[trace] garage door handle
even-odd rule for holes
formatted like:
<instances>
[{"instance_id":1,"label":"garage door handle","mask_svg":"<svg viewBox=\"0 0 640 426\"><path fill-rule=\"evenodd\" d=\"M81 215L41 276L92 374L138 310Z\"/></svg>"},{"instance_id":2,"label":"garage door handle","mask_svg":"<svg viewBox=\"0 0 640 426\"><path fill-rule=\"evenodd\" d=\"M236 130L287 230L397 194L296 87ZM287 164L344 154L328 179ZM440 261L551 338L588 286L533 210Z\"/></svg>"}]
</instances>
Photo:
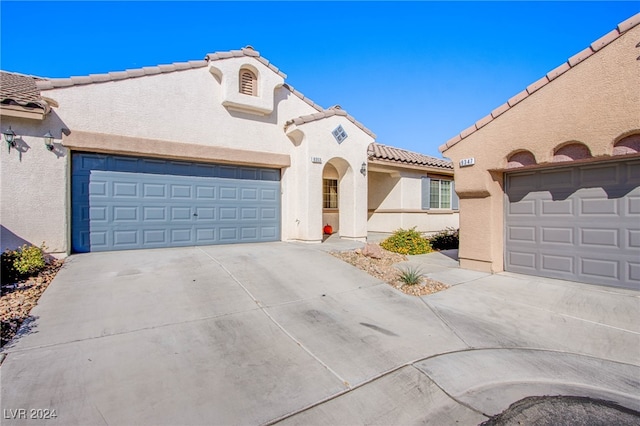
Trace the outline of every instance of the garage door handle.
<instances>
[{"instance_id":1,"label":"garage door handle","mask_svg":"<svg viewBox=\"0 0 640 426\"><path fill-rule=\"evenodd\" d=\"M199 215L196 213L194 213L193 216L196 217Z\"/></svg>"}]
</instances>

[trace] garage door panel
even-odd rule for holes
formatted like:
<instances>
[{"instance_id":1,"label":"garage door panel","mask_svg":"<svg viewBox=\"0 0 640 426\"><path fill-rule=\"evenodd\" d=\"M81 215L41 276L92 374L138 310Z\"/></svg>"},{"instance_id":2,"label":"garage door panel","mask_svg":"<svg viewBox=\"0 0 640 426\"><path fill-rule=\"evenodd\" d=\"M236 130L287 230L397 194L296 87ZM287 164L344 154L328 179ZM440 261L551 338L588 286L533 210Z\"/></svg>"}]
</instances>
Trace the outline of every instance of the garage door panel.
<instances>
[{"instance_id":1,"label":"garage door panel","mask_svg":"<svg viewBox=\"0 0 640 426\"><path fill-rule=\"evenodd\" d=\"M90 193L96 197L107 196L107 182L96 180L98 181L93 181L86 184L80 185L82 189L81 194L87 195Z\"/></svg>"},{"instance_id":2,"label":"garage door panel","mask_svg":"<svg viewBox=\"0 0 640 426\"><path fill-rule=\"evenodd\" d=\"M540 242L546 244L574 245L574 229L571 227L549 227L541 226L540 229L541 235Z\"/></svg>"},{"instance_id":3,"label":"garage door panel","mask_svg":"<svg viewBox=\"0 0 640 426\"><path fill-rule=\"evenodd\" d=\"M112 181L113 188L112 197L115 198L139 198L138 184L130 182L122 181ZM93 190L90 194L93 195Z\"/></svg>"},{"instance_id":4,"label":"garage door panel","mask_svg":"<svg viewBox=\"0 0 640 426\"><path fill-rule=\"evenodd\" d=\"M571 216L574 214L574 204L573 200L568 199L562 200L554 200L551 199L547 200L541 200L541 211L544 216L556 215Z\"/></svg>"},{"instance_id":5,"label":"garage door panel","mask_svg":"<svg viewBox=\"0 0 640 426\"><path fill-rule=\"evenodd\" d=\"M195 218L196 222L215 221L217 216L216 213L216 209L213 207L196 207L195 211L197 215Z\"/></svg>"},{"instance_id":6,"label":"garage door panel","mask_svg":"<svg viewBox=\"0 0 640 426\"><path fill-rule=\"evenodd\" d=\"M259 217L263 220L276 220L277 218L278 213L276 209L272 208L263 207L259 209L261 213Z\"/></svg>"},{"instance_id":7,"label":"garage door panel","mask_svg":"<svg viewBox=\"0 0 640 426\"><path fill-rule=\"evenodd\" d=\"M615 164L613 165L585 167L579 169L579 178L582 185L590 187L594 186L599 187L609 185L616 185L620 180L619 172L620 168Z\"/></svg>"},{"instance_id":8,"label":"garage door panel","mask_svg":"<svg viewBox=\"0 0 640 426\"><path fill-rule=\"evenodd\" d=\"M520 200L522 201L510 203L508 206L509 212L512 215L531 216L535 216L536 212L536 200Z\"/></svg>"},{"instance_id":9,"label":"garage door panel","mask_svg":"<svg viewBox=\"0 0 640 426\"><path fill-rule=\"evenodd\" d=\"M627 276L629 281L636 282L640 282L640 263L630 262L628 262L626 273L626 277Z\"/></svg>"},{"instance_id":10,"label":"garage door panel","mask_svg":"<svg viewBox=\"0 0 640 426\"><path fill-rule=\"evenodd\" d=\"M280 193L279 170L232 166L208 165L187 162L132 158L75 153L72 160L72 218L73 250L78 252L225 243L252 241L272 241L280 239ZM85 169L98 165L102 170ZM270 180L251 180L265 176ZM267 193L271 197L261 197Z\"/></svg>"},{"instance_id":11,"label":"garage door panel","mask_svg":"<svg viewBox=\"0 0 640 426\"><path fill-rule=\"evenodd\" d=\"M587 277L595 277L595 279L602 277L614 280L619 279L619 275L620 263L616 260L611 259L609 260L586 257L582 257L580 260L580 274Z\"/></svg>"},{"instance_id":12,"label":"garage door panel","mask_svg":"<svg viewBox=\"0 0 640 426\"><path fill-rule=\"evenodd\" d=\"M619 229L586 228L580 228L580 240L579 242L581 246L589 246L603 248L605 247L620 248L619 239Z\"/></svg>"},{"instance_id":13,"label":"garage door panel","mask_svg":"<svg viewBox=\"0 0 640 426\"><path fill-rule=\"evenodd\" d=\"M541 172L538 188L542 187L543 188L553 189L570 188L573 186L572 183L573 176L571 171L563 170L554 170L554 171Z\"/></svg>"},{"instance_id":14,"label":"garage door panel","mask_svg":"<svg viewBox=\"0 0 640 426\"><path fill-rule=\"evenodd\" d=\"M122 246L136 246L140 244L139 231L137 230L113 230L113 244L115 247ZM105 230L101 232L106 232Z\"/></svg>"},{"instance_id":15,"label":"garage door panel","mask_svg":"<svg viewBox=\"0 0 640 426\"><path fill-rule=\"evenodd\" d=\"M522 268L522 270L527 270L530 272L535 272L537 268L536 267L536 258L535 253L518 251L515 249L510 251L507 255L507 260L506 264L512 268ZM509 270L509 268L506 269Z\"/></svg>"},{"instance_id":16,"label":"garage door panel","mask_svg":"<svg viewBox=\"0 0 640 426\"><path fill-rule=\"evenodd\" d=\"M181 184L181 185L172 184L170 187L170 195L171 199L182 201L183 200L192 198L192 189L190 185Z\"/></svg>"},{"instance_id":17,"label":"garage door panel","mask_svg":"<svg viewBox=\"0 0 640 426\"><path fill-rule=\"evenodd\" d=\"M164 244L168 243L167 235L167 231L164 229L148 229L142 230L143 244Z\"/></svg>"},{"instance_id":18,"label":"garage door panel","mask_svg":"<svg viewBox=\"0 0 640 426\"><path fill-rule=\"evenodd\" d=\"M263 201L275 201L278 199L279 195L279 191L272 189L262 189L260 193L260 200Z\"/></svg>"},{"instance_id":19,"label":"garage door panel","mask_svg":"<svg viewBox=\"0 0 640 426\"><path fill-rule=\"evenodd\" d=\"M257 188L242 188L241 191L241 198L242 200L253 201L258 199L258 192Z\"/></svg>"},{"instance_id":20,"label":"garage door panel","mask_svg":"<svg viewBox=\"0 0 640 426\"><path fill-rule=\"evenodd\" d=\"M238 188L234 187L226 186L221 186L219 189L220 194L220 198L221 200L232 201L238 201Z\"/></svg>"},{"instance_id":21,"label":"garage door panel","mask_svg":"<svg viewBox=\"0 0 640 426\"><path fill-rule=\"evenodd\" d=\"M618 199L594 198L583 198L579 200L579 215L591 215L608 216L606 215L617 217L618 213Z\"/></svg>"},{"instance_id":22,"label":"garage door panel","mask_svg":"<svg viewBox=\"0 0 640 426\"><path fill-rule=\"evenodd\" d=\"M158 199L165 199L167 194L166 185L154 183L143 183L143 196L145 199L149 199L153 198Z\"/></svg>"},{"instance_id":23,"label":"garage door panel","mask_svg":"<svg viewBox=\"0 0 640 426\"><path fill-rule=\"evenodd\" d=\"M631 196L627 198L627 205L626 203L627 208L625 210L628 215L640 215L640 196Z\"/></svg>"},{"instance_id":24,"label":"garage door panel","mask_svg":"<svg viewBox=\"0 0 640 426\"><path fill-rule=\"evenodd\" d=\"M214 244L216 241L216 229L212 227L213 228L197 228L195 238L196 236L196 244Z\"/></svg>"},{"instance_id":25,"label":"garage door panel","mask_svg":"<svg viewBox=\"0 0 640 426\"><path fill-rule=\"evenodd\" d=\"M562 273L571 275L575 274L575 261L573 256L562 255L556 254L541 254L541 270L546 271L550 273Z\"/></svg>"},{"instance_id":26,"label":"garage door panel","mask_svg":"<svg viewBox=\"0 0 640 426\"><path fill-rule=\"evenodd\" d=\"M522 226L513 226L508 228L508 240L514 242L525 242L536 243L536 228L530 226L526 227Z\"/></svg>"},{"instance_id":27,"label":"garage door panel","mask_svg":"<svg viewBox=\"0 0 640 426\"><path fill-rule=\"evenodd\" d=\"M220 241L237 241L238 239L238 229L235 227L220 227L219 229Z\"/></svg>"},{"instance_id":28,"label":"garage door panel","mask_svg":"<svg viewBox=\"0 0 640 426\"><path fill-rule=\"evenodd\" d=\"M198 185L196 188L196 200L209 201L216 199L216 187L212 185L208 186Z\"/></svg>"},{"instance_id":29,"label":"garage door panel","mask_svg":"<svg viewBox=\"0 0 640 426\"><path fill-rule=\"evenodd\" d=\"M630 177L640 165L637 160L614 162L598 166L571 166L552 172L531 172L506 174L505 237L505 269L509 271L598 284L640 289L640 272L638 268L640 253L640 180L634 184L630 182ZM553 190L555 177L565 181L555 186L562 190ZM521 189L527 186L533 189L525 194ZM517 188L511 189L514 181ZM573 187L566 187L568 181Z\"/></svg>"}]
</instances>

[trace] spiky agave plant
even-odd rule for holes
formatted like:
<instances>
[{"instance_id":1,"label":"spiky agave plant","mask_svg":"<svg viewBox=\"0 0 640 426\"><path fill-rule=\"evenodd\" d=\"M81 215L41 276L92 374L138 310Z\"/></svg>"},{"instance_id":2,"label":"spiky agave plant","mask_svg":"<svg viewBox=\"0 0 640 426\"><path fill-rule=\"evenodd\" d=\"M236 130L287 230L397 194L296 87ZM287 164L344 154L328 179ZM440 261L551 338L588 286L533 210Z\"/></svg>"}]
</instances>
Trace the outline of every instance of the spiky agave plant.
<instances>
[{"instance_id":1,"label":"spiky agave plant","mask_svg":"<svg viewBox=\"0 0 640 426\"><path fill-rule=\"evenodd\" d=\"M422 271L417 267L410 266L399 270L400 274L399 278L404 284L409 285L415 285L419 284L422 280Z\"/></svg>"}]
</instances>

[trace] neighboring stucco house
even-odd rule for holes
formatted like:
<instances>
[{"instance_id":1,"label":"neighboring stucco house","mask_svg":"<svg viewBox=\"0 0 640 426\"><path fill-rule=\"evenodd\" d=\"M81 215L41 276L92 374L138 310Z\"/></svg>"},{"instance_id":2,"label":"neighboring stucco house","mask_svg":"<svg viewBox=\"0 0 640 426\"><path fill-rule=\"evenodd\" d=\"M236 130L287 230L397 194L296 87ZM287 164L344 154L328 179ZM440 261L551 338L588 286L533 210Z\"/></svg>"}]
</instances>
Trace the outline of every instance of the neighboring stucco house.
<instances>
[{"instance_id":1,"label":"neighboring stucco house","mask_svg":"<svg viewBox=\"0 0 640 426\"><path fill-rule=\"evenodd\" d=\"M454 161L456 189L461 203L459 256L461 267L493 272L508 271L606 285L640 289L640 13L622 23L616 28L515 96L441 147L443 154Z\"/></svg>"},{"instance_id":2,"label":"neighboring stucco house","mask_svg":"<svg viewBox=\"0 0 640 426\"><path fill-rule=\"evenodd\" d=\"M59 253L282 240L323 241L323 225L329 223L340 237L365 241L368 231L391 232L400 227L416 226L420 231L431 232L459 225L454 195L445 188L453 180L453 168L450 162L395 149L399 157L388 156L391 148L375 143L375 135L338 106L323 109L285 83L286 76L249 46L241 50L211 54L203 60L79 77L47 79L2 72L0 110L3 139L0 153L2 249L13 248L25 242L38 245L44 241L50 252ZM437 202L420 203L434 183L443 181Z\"/></svg>"}]
</instances>

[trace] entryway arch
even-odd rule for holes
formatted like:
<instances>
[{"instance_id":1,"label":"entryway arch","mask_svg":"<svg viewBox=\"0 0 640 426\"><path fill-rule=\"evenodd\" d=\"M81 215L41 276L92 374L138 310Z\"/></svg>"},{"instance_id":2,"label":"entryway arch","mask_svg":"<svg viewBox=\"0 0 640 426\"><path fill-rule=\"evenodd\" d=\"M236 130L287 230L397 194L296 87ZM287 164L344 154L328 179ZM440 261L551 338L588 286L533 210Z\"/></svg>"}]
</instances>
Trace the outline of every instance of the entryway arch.
<instances>
[{"instance_id":1,"label":"entryway arch","mask_svg":"<svg viewBox=\"0 0 640 426\"><path fill-rule=\"evenodd\" d=\"M355 185L353 169L349 163L343 158L335 157L327 161L323 169L322 178L322 224L319 225L323 227L328 223L333 229L333 233L337 233L340 235L352 235L355 228L356 217L355 212Z\"/></svg>"}]
</instances>

